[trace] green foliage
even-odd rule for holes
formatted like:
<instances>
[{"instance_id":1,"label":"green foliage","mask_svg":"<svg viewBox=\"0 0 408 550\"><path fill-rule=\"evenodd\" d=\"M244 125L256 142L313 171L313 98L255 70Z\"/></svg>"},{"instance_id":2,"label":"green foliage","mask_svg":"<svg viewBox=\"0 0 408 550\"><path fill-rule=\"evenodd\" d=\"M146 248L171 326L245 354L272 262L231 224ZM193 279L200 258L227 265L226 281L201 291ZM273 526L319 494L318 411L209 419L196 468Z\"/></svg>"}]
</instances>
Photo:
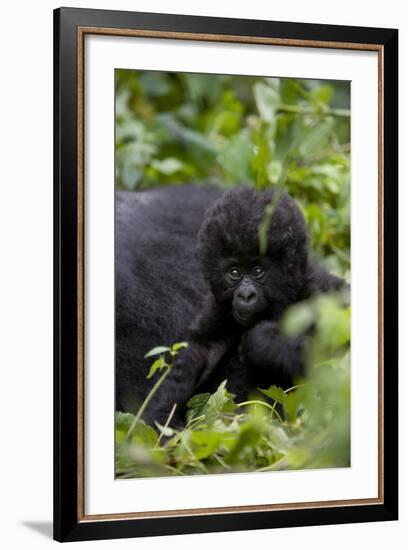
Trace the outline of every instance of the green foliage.
<instances>
[{"instance_id":1,"label":"green foliage","mask_svg":"<svg viewBox=\"0 0 408 550\"><path fill-rule=\"evenodd\" d=\"M175 357L180 349L189 347L187 346L189 345L185 342L174 343L171 347L163 346L158 346L149 351L145 356L145 358L153 357L159 355L159 356L152 364L148 373L147 378L152 378L156 372L171 367L165 360L165 355L166 353L170 355L170 357Z\"/></svg>"},{"instance_id":2,"label":"green foliage","mask_svg":"<svg viewBox=\"0 0 408 550\"><path fill-rule=\"evenodd\" d=\"M336 294L316 297L290 308L282 321L281 330L288 335L298 334L311 325L315 326L314 334L307 339L307 376L292 388L284 389L275 385L260 389L248 402L236 403L234 395L227 391L227 381L222 382L215 392L195 395L188 402L184 429L176 430L171 425L171 413L165 426L156 425L156 430L130 414L116 413L116 476L122 477L157 476L254 471L261 471L350 466L350 409L349 322L350 308L348 294ZM167 367L170 371L180 345L175 343L172 347L172 358ZM153 356L161 353L164 348L158 347L149 354ZM298 323L299 314L304 322Z\"/></svg>"},{"instance_id":3,"label":"green foliage","mask_svg":"<svg viewBox=\"0 0 408 550\"><path fill-rule=\"evenodd\" d=\"M271 385L268 389L260 389L261 393L272 399L276 402L282 404L284 404L287 398L287 394L279 387L275 385Z\"/></svg>"},{"instance_id":4,"label":"green foliage","mask_svg":"<svg viewBox=\"0 0 408 550\"><path fill-rule=\"evenodd\" d=\"M349 83L342 82L252 77L246 76L210 75L116 70L116 183L118 188L134 190L193 181L215 183L227 187L247 182L257 188L276 187L286 190L296 198L305 216L314 250L330 270L347 278L349 274L349 206L350 136ZM268 228L266 220L263 232Z\"/></svg>"}]
</instances>

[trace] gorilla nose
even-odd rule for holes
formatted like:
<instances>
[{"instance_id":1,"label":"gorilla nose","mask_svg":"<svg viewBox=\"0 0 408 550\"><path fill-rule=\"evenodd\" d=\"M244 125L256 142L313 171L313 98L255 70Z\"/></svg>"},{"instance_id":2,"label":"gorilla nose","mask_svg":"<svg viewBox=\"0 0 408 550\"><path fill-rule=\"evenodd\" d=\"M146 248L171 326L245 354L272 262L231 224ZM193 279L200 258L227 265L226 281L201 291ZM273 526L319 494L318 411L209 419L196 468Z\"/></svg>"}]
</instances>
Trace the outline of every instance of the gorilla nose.
<instances>
[{"instance_id":1,"label":"gorilla nose","mask_svg":"<svg viewBox=\"0 0 408 550\"><path fill-rule=\"evenodd\" d=\"M241 287L238 293L237 297L241 303L249 306L256 302L257 297L257 293L253 287Z\"/></svg>"}]
</instances>

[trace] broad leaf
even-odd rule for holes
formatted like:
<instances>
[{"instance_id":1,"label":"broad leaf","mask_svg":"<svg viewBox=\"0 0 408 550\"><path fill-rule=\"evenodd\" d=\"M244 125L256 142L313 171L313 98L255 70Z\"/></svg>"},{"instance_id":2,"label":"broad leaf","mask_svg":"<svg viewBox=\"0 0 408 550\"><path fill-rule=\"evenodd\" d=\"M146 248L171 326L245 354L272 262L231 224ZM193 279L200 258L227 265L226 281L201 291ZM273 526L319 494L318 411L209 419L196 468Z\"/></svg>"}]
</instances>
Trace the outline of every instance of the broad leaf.
<instances>
[{"instance_id":1,"label":"broad leaf","mask_svg":"<svg viewBox=\"0 0 408 550\"><path fill-rule=\"evenodd\" d=\"M279 387L275 385L271 385L268 389L260 389L258 390L268 397L281 404L283 404L287 398L287 394Z\"/></svg>"},{"instance_id":2,"label":"broad leaf","mask_svg":"<svg viewBox=\"0 0 408 550\"><path fill-rule=\"evenodd\" d=\"M154 376L154 374L158 371L163 369L164 368L168 368L169 366L164 359L164 356L160 356L159 358L155 360L153 364L151 366L149 372L147 376L147 380Z\"/></svg>"},{"instance_id":3,"label":"broad leaf","mask_svg":"<svg viewBox=\"0 0 408 550\"><path fill-rule=\"evenodd\" d=\"M148 351L150 352L146 353L144 357L147 358L157 355L162 354L166 352L170 351L171 348L170 347L162 346L158 346Z\"/></svg>"}]
</instances>

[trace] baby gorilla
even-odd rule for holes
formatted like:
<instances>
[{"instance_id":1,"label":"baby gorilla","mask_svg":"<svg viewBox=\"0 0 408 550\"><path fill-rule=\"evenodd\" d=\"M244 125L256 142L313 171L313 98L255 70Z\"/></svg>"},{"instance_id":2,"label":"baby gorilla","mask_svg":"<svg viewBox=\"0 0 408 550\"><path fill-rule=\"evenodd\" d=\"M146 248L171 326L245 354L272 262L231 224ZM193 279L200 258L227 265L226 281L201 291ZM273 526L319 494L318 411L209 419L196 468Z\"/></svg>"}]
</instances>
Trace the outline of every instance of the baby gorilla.
<instances>
[{"instance_id":1,"label":"baby gorilla","mask_svg":"<svg viewBox=\"0 0 408 550\"><path fill-rule=\"evenodd\" d=\"M199 391L212 391L221 380L228 379L227 388L241 399L245 399L250 389L277 384L286 387L293 383L293 378L303 374L302 339L284 336L278 331L278 323L285 309L290 305L310 297L314 293L340 289L344 282L319 268L310 257L304 218L294 200L287 193L278 194L270 190L258 194L253 188L242 186L225 193L206 211L198 236L198 256L209 290L200 312L192 324L184 339L188 341L189 347L180 353L172 371L160 389L146 416L147 421L165 421L174 403L178 403L179 415L188 398ZM267 235L266 254L260 255L259 228L265 216L265 208L272 204L273 211Z\"/></svg>"}]
</instances>

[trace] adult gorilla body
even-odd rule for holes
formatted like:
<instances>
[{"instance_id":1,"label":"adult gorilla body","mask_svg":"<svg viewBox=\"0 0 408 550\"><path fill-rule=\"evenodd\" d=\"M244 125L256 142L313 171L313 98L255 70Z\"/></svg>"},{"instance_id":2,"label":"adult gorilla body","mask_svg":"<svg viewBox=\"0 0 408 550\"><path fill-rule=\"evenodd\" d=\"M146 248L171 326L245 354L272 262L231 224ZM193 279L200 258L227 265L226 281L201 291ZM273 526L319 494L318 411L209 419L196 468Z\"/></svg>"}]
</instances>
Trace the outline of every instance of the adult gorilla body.
<instances>
[{"instance_id":1,"label":"adult gorilla body","mask_svg":"<svg viewBox=\"0 0 408 550\"><path fill-rule=\"evenodd\" d=\"M135 413L152 385L152 381L146 379L151 359L144 359L144 355L155 346L170 344L185 339L187 328L199 311L208 288L196 257L197 235L206 210L223 193L214 187L187 185L139 192L116 192L115 259L116 324L116 409Z\"/></svg>"},{"instance_id":2,"label":"adult gorilla body","mask_svg":"<svg viewBox=\"0 0 408 550\"><path fill-rule=\"evenodd\" d=\"M178 423L182 422L183 406L193 394L204 391L213 391L223 379L228 379L227 388L243 400L251 388L273 384L291 385L294 377L303 374L302 339L283 336L279 332L277 324L284 310L291 304L309 297L315 292L341 288L342 281L318 268L310 258L304 220L295 202L287 194L277 197L270 191L258 194L251 188L244 186L222 194L214 188L187 186L135 194L119 194L117 206L116 336L117 408L134 412L152 384L146 378L148 363L142 359L147 350L157 345L187 340L190 346L179 354L174 368L155 396L145 415L147 422L164 422L174 403L178 404ZM266 206L276 199L267 241L267 254L259 255L258 227L264 218Z\"/></svg>"}]
</instances>

